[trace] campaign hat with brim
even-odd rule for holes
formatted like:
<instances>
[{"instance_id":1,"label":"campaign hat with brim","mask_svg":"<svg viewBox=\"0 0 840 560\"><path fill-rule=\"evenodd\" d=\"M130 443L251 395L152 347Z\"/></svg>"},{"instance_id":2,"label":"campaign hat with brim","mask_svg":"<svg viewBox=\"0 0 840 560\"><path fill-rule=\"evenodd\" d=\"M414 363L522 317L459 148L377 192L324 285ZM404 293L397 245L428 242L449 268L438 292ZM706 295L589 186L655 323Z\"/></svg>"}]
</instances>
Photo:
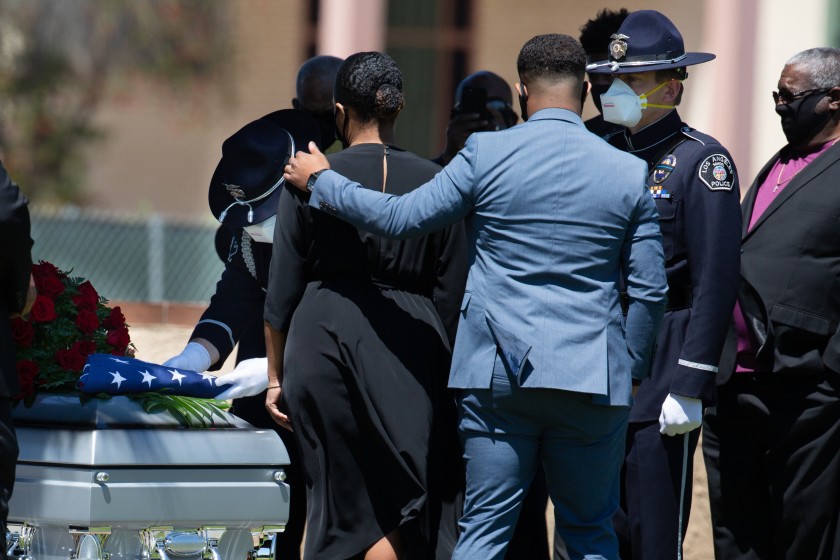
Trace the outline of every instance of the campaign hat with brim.
<instances>
[{"instance_id":1,"label":"campaign hat with brim","mask_svg":"<svg viewBox=\"0 0 840 560\"><path fill-rule=\"evenodd\" d=\"M314 117L300 110L287 109L271 113L246 125L225 141L222 146L222 156L211 179L208 196L211 212L222 223L230 227L243 227L261 222L275 214L283 183L283 169L289 158L297 151L308 151L308 142L320 140L320 128Z\"/></svg>"},{"instance_id":2,"label":"campaign hat with brim","mask_svg":"<svg viewBox=\"0 0 840 560\"><path fill-rule=\"evenodd\" d=\"M683 37L675 26L665 15L653 10L640 10L629 14L612 38L608 48L608 59L587 64L586 71L591 74L621 74L672 69L704 63L715 58L715 54L698 52L685 52Z\"/></svg>"}]
</instances>

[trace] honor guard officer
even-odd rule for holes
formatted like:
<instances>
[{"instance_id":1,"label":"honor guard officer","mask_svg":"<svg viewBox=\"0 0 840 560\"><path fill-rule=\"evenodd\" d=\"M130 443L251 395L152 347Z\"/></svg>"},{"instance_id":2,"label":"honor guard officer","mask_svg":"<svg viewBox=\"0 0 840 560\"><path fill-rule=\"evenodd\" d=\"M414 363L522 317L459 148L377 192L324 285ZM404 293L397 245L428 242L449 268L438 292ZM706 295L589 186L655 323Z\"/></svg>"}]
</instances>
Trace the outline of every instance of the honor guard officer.
<instances>
[{"instance_id":1,"label":"honor guard officer","mask_svg":"<svg viewBox=\"0 0 840 560\"><path fill-rule=\"evenodd\" d=\"M289 132L297 149L305 149L307 139L314 139L324 150L335 142L332 92L336 74L343 60L330 56L315 56L302 63L296 77L296 97L291 101L294 109L275 112L246 126L223 144L223 157L213 177L209 193L211 209L222 226L216 237L216 246L225 266L209 306L196 326L184 351L166 361L165 365L199 371L219 369L238 343L236 371L219 378L220 384L231 383L231 388L219 398L233 399L232 412L257 427L275 429L282 439L292 459L290 468L286 469L292 497L289 523L276 540L276 555L286 560L299 559L306 514L305 488L292 436L273 422L265 407L265 386L267 382L267 364L263 330L263 309L271 252L274 219L281 185L271 190L277 182L274 174L280 169L289 149Z\"/></svg>"},{"instance_id":2,"label":"honor guard officer","mask_svg":"<svg viewBox=\"0 0 840 560\"><path fill-rule=\"evenodd\" d=\"M275 425L265 408L265 391L267 384L267 366L265 347L261 329L278 198L284 186L282 175L283 166L291 154L306 147L308 142L331 143L330 138L323 139L318 121L303 110L287 109L269 114L245 126L224 142L222 148L223 155L213 175L209 189L210 208L225 230L217 239L226 239L228 246L224 251L224 269L208 307L197 324L184 351L166 361L164 365L200 371L219 370L238 342L237 367L233 372L218 378L218 385L230 383L232 387L216 398L233 399L232 412L257 427L276 429L290 455L291 463L286 471L292 494L290 516L285 532L277 534L278 557L299 559L306 513L305 486L291 433Z\"/></svg>"},{"instance_id":3,"label":"honor guard officer","mask_svg":"<svg viewBox=\"0 0 840 560\"><path fill-rule=\"evenodd\" d=\"M622 505L615 519L623 559L671 559L680 557L690 509L693 454L698 441L704 407L714 396L715 376L738 289L741 216L739 204L739 186L731 156L718 141L685 125L677 112L687 75L686 67L714 59L714 54L685 52L683 39L673 23L660 12L645 10L629 14L609 44L607 60L588 65L587 72L608 74L615 78L601 100L605 120L626 127L608 142L647 161L649 168L648 187L658 209L669 286L667 311L661 328L650 378L639 385L630 417L622 482Z\"/></svg>"}]
</instances>

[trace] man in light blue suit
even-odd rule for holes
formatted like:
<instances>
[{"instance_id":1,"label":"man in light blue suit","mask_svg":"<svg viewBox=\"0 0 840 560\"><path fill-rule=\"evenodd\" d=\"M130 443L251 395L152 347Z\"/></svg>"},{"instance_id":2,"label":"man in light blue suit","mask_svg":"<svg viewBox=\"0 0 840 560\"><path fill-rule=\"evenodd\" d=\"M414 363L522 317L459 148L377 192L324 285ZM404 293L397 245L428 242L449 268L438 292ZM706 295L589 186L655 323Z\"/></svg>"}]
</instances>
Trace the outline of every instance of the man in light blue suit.
<instances>
[{"instance_id":1,"label":"man in light blue suit","mask_svg":"<svg viewBox=\"0 0 840 560\"><path fill-rule=\"evenodd\" d=\"M557 527L571 558L612 559L619 557L611 520L617 506L632 379L647 377L655 334L665 306L666 282L657 213L646 186L646 163L615 149L585 130L579 114L589 85L584 80L585 52L572 37L554 34L535 37L523 46L517 61L520 81L517 85L525 123L504 131L473 134L453 161L430 182L404 196L391 196L362 187L329 170L327 160L311 145L312 155L299 153L286 166L286 181L311 192L310 205L345 219L359 228L400 239L437 230L448 224L465 218L468 232L470 268L453 355L449 386L460 390L460 432L464 447L467 483L462 531L453 559L502 559L538 461L544 464ZM630 299L628 315L621 314L618 285L623 277Z\"/></svg>"}]
</instances>

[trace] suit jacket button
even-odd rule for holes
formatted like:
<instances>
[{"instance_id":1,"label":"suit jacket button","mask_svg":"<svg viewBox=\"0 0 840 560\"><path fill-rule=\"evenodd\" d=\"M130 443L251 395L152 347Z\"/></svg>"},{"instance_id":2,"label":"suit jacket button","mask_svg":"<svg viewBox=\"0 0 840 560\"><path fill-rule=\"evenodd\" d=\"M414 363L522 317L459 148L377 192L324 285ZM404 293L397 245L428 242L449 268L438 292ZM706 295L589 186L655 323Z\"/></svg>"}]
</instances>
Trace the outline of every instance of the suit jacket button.
<instances>
[{"instance_id":1,"label":"suit jacket button","mask_svg":"<svg viewBox=\"0 0 840 560\"><path fill-rule=\"evenodd\" d=\"M324 210L326 207L326 203L324 201L320 201L319 205L320 209Z\"/></svg>"}]
</instances>

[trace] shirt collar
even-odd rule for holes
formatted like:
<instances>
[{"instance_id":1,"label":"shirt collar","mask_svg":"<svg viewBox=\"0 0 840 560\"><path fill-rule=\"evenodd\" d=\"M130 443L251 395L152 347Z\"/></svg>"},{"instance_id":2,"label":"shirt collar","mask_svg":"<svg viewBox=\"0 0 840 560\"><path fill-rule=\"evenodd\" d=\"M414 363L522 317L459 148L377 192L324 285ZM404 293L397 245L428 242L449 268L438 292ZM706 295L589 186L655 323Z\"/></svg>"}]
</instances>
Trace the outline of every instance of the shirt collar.
<instances>
[{"instance_id":1,"label":"shirt collar","mask_svg":"<svg viewBox=\"0 0 840 560\"><path fill-rule=\"evenodd\" d=\"M583 122L581 116L567 109L557 108L546 108L538 111L529 117L528 122L540 120L564 120L583 127Z\"/></svg>"},{"instance_id":2,"label":"shirt collar","mask_svg":"<svg viewBox=\"0 0 840 560\"><path fill-rule=\"evenodd\" d=\"M633 152L644 151L657 145L665 138L679 132L683 125L680 117L676 109L674 109L658 120L652 123L635 133L631 134L628 129L624 129L624 136L627 143Z\"/></svg>"}]
</instances>

